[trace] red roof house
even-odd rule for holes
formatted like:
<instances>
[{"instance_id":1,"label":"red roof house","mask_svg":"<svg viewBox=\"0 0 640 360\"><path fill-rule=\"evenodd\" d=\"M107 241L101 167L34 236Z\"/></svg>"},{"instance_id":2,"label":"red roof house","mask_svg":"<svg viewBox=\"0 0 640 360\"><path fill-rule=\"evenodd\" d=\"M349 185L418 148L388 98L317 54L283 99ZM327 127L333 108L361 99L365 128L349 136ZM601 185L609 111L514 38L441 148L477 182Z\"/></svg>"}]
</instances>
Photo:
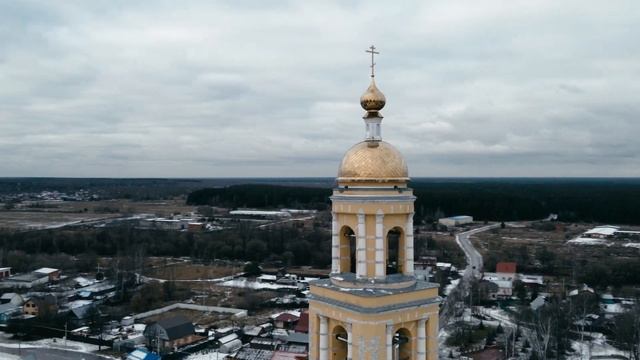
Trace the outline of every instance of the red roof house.
<instances>
[{"instance_id":1,"label":"red roof house","mask_svg":"<svg viewBox=\"0 0 640 360\"><path fill-rule=\"evenodd\" d=\"M498 262L496 265L496 273L506 273L515 274L516 272L516 263L514 262Z\"/></svg>"},{"instance_id":2,"label":"red roof house","mask_svg":"<svg viewBox=\"0 0 640 360\"><path fill-rule=\"evenodd\" d=\"M293 329L296 323L299 319L299 317L290 313L285 313L281 314L274 319L276 328L285 329Z\"/></svg>"},{"instance_id":3,"label":"red roof house","mask_svg":"<svg viewBox=\"0 0 640 360\"><path fill-rule=\"evenodd\" d=\"M307 310L306 310L302 312L298 322L295 327L293 331L303 333L308 333L309 327L309 315Z\"/></svg>"}]
</instances>

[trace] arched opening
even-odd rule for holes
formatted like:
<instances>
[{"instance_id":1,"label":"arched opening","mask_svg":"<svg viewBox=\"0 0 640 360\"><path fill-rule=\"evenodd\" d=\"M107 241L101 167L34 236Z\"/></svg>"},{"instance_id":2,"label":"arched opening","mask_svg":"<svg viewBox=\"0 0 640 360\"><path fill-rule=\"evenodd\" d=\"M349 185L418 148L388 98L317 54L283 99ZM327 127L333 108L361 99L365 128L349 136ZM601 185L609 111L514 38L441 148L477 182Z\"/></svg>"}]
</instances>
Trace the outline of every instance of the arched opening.
<instances>
[{"instance_id":1,"label":"arched opening","mask_svg":"<svg viewBox=\"0 0 640 360\"><path fill-rule=\"evenodd\" d=\"M330 343L330 351L332 360L343 360L347 359L348 352L347 351L348 347L347 340L347 331L343 327L338 325L333 330L331 334Z\"/></svg>"},{"instance_id":2,"label":"arched opening","mask_svg":"<svg viewBox=\"0 0 640 360\"><path fill-rule=\"evenodd\" d=\"M340 231L340 272L347 272L356 273L356 237L354 232L351 228L347 226L343 226Z\"/></svg>"},{"instance_id":3,"label":"arched opening","mask_svg":"<svg viewBox=\"0 0 640 360\"><path fill-rule=\"evenodd\" d=\"M389 275L399 273L401 273L404 260L404 231L399 227L393 227L387 234L387 251L386 274Z\"/></svg>"},{"instance_id":4,"label":"arched opening","mask_svg":"<svg viewBox=\"0 0 640 360\"><path fill-rule=\"evenodd\" d=\"M410 360L412 355L411 350L411 334L406 328L401 328L394 334L393 341L393 360Z\"/></svg>"}]
</instances>

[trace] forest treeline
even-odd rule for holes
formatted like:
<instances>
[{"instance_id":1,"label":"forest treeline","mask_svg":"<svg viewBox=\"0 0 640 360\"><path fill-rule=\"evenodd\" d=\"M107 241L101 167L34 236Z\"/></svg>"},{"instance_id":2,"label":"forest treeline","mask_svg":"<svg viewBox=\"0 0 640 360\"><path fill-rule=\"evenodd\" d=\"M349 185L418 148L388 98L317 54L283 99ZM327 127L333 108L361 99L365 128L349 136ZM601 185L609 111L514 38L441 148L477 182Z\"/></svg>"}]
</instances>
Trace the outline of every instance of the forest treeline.
<instances>
[{"instance_id":1,"label":"forest treeline","mask_svg":"<svg viewBox=\"0 0 640 360\"><path fill-rule=\"evenodd\" d=\"M308 265L327 269L331 258L330 247L331 237L327 229L320 227L305 229L285 226L259 229L247 224L241 224L237 228L207 233L195 233L159 230L139 229L127 225L99 228L72 228L17 232L0 229L0 265L12 267L14 272L25 272L41 267L51 267L84 272L94 271L99 257L130 259L131 263L148 256L159 256L176 257L187 256L206 262L218 259L242 261L253 261L265 264L303 266ZM519 263L518 268L535 273L575 275L575 281L598 287L631 285L640 283L640 258L620 259L616 262L590 261L568 261L543 248L536 252L535 258L539 261L541 267L527 268L526 264L531 262L527 251L516 248L511 254L505 253L497 258L488 258L486 264L494 264L505 257ZM453 262L460 267L465 260L454 242L435 239L416 233L414 249L417 257L427 253L437 256L439 261Z\"/></svg>"},{"instance_id":2,"label":"forest treeline","mask_svg":"<svg viewBox=\"0 0 640 360\"><path fill-rule=\"evenodd\" d=\"M188 256L205 261L219 259L270 262L294 265L312 265L325 268L330 262L330 234L320 228L306 230L290 227L279 227L271 229L257 229L249 224L241 224L238 228L206 233L193 233L161 230L139 229L126 225L115 227L59 229L18 232L0 229L0 265L12 267L15 272L29 271L39 267L53 267L72 270L88 271L96 266L97 257L165 256L172 257Z\"/></svg>"},{"instance_id":3,"label":"forest treeline","mask_svg":"<svg viewBox=\"0 0 640 360\"><path fill-rule=\"evenodd\" d=\"M192 205L208 205L232 208L300 208L322 210L328 209L329 204L330 188L307 187L297 186L286 186L262 184L244 184L218 188L209 188L197 190L190 193L187 198L187 204Z\"/></svg>"},{"instance_id":4,"label":"forest treeline","mask_svg":"<svg viewBox=\"0 0 640 360\"><path fill-rule=\"evenodd\" d=\"M252 223L238 223L237 227L214 232L196 233L137 228L124 224L119 226L96 228L72 228L16 232L0 229L0 265L12 267L15 272L29 271L39 267L54 267L68 270L89 271L94 268L98 257L141 257L151 256L180 257L187 256L207 262L219 259L227 260L250 261L278 266L304 266L309 265L320 268L327 268L331 260L331 238L327 224L307 229L288 226L275 226L267 228L256 228ZM444 261L455 261L458 265L465 261L455 243L434 240L423 236L416 235L414 249L418 256L427 250L437 251L440 259Z\"/></svg>"},{"instance_id":5,"label":"forest treeline","mask_svg":"<svg viewBox=\"0 0 640 360\"><path fill-rule=\"evenodd\" d=\"M439 217L464 214L470 215L479 220L502 221L531 220L545 218L551 213L558 214L561 221L574 222L588 222L626 224L640 224L640 179L418 179L410 183L416 197L416 220L430 222ZM233 208L249 207L254 208L267 208L298 207L320 209L326 209L330 206L329 197L332 193L330 188L247 184L216 188L210 188L193 191L188 195L187 203L194 205L209 205Z\"/></svg>"}]
</instances>

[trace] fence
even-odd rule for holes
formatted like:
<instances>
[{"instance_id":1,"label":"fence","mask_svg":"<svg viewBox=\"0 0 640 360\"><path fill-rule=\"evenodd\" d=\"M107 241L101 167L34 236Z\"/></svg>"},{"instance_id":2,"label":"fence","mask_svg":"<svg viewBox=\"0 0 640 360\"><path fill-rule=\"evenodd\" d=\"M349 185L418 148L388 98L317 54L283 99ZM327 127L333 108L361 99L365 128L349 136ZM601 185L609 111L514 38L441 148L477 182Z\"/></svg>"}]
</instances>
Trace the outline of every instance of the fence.
<instances>
[{"instance_id":1,"label":"fence","mask_svg":"<svg viewBox=\"0 0 640 360\"><path fill-rule=\"evenodd\" d=\"M231 308L212 306L205 306L201 305L180 303L175 304L169 305L162 308L156 309L142 313L137 314L132 317L137 320L145 318L151 316L157 315L176 309L194 310L204 312L211 312L231 314L235 317L240 318L248 316L248 311L243 309Z\"/></svg>"}]
</instances>

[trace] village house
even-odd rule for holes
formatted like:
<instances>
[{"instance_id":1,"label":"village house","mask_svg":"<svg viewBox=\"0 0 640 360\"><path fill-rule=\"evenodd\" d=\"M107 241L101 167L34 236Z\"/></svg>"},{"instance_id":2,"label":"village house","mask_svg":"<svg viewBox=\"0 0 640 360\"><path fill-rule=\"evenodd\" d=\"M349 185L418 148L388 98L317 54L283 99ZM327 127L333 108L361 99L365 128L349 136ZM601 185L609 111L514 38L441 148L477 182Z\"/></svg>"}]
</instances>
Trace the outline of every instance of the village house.
<instances>
[{"instance_id":1,"label":"village house","mask_svg":"<svg viewBox=\"0 0 640 360\"><path fill-rule=\"evenodd\" d=\"M12 318L21 314L22 314L22 308L21 306L9 303L4 303L6 304L0 304L0 324L5 324Z\"/></svg>"},{"instance_id":2,"label":"village house","mask_svg":"<svg viewBox=\"0 0 640 360\"><path fill-rule=\"evenodd\" d=\"M293 352L281 350L276 350L278 351L275 351L271 359L272 360L304 360L308 359L308 353Z\"/></svg>"},{"instance_id":3,"label":"village house","mask_svg":"<svg viewBox=\"0 0 640 360\"><path fill-rule=\"evenodd\" d=\"M48 284L49 280L49 276L45 274L35 273L37 272L28 273L13 275L7 278L3 278L0 282L0 288L11 289L30 289L40 285Z\"/></svg>"},{"instance_id":4,"label":"village house","mask_svg":"<svg viewBox=\"0 0 640 360\"><path fill-rule=\"evenodd\" d=\"M288 312L287 312L280 314L274 318L274 324L276 328L288 330L292 330L295 326L296 324L299 320L299 316L296 315Z\"/></svg>"},{"instance_id":5,"label":"village house","mask_svg":"<svg viewBox=\"0 0 640 360\"><path fill-rule=\"evenodd\" d=\"M505 359L505 355L501 349L495 348L489 347L491 348L486 348L481 350L465 353L460 359L467 360L501 360Z\"/></svg>"},{"instance_id":6,"label":"village house","mask_svg":"<svg viewBox=\"0 0 640 360\"><path fill-rule=\"evenodd\" d=\"M188 345L203 339L195 334L195 328L192 322L182 315L177 315L172 317L162 319L147 326L144 331L144 335L147 340L147 344L151 349L155 349L162 353L171 352L182 346Z\"/></svg>"},{"instance_id":7,"label":"village house","mask_svg":"<svg viewBox=\"0 0 640 360\"><path fill-rule=\"evenodd\" d=\"M11 292L12 293L5 293L0 296L0 304L5 304L9 303L14 305L21 306L24 302L24 301L23 297L19 294Z\"/></svg>"},{"instance_id":8,"label":"village house","mask_svg":"<svg viewBox=\"0 0 640 360\"><path fill-rule=\"evenodd\" d=\"M471 224L473 221L473 216L461 215L459 216L454 216L446 218L442 218L438 220L439 224L447 227L448 228L454 227L467 224Z\"/></svg>"},{"instance_id":9,"label":"village house","mask_svg":"<svg viewBox=\"0 0 640 360\"><path fill-rule=\"evenodd\" d=\"M497 300L498 296L499 288L497 284L492 281L487 280L483 279L478 284L478 296L481 301L490 301Z\"/></svg>"},{"instance_id":10,"label":"village house","mask_svg":"<svg viewBox=\"0 0 640 360\"><path fill-rule=\"evenodd\" d=\"M30 315L38 317L44 317L53 315L57 314L58 308L58 304L57 300L55 296L51 294L41 295L33 296L27 300L25 302L23 306L23 313L26 315Z\"/></svg>"},{"instance_id":11,"label":"village house","mask_svg":"<svg viewBox=\"0 0 640 360\"><path fill-rule=\"evenodd\" d=\"M259 349L247 347L241 349L233 356L228 357L229 359L238 360L271 360L273 356L274 351L266 349Z\"/></svg>"},{"instance_id":12,"label":"village house","mask_svg":"<svg viewBox=\"0 0 640 360\"><path fill-rule=\"evenodd\" d=\"M232 333L217 340L218 346L218 352L229 354L233 353L240 349L243 345L241 340L236 333Z\"/></svg>"},{"instance_id":13,"label":"village house","mask_svg":"<svg viewBox=\"0 0 640 360\"><path fill-rule=\"evenodd\" d=\"M38 274L45 275L48 277L48 281L51 282L55 282L59 280L60 278L61 272L59 269L44 267L34 271L34 273Z\"/></svg>"},{"instance_id":14,"label":"village house","mask_svg":"<svg viewBox=\"0 0 640 360\"><path fill-rule=\"evenodd\" d=\"M309 315L308 310L303 310L298 321L293 330L297 333L308 333L309 331Z\"/></svg>"},{"instance_id":15,"label":"village house","mask_svg":"<svg viewBox=\"0 0 640 360\"><path fill-rule=\"evenodd\" d=\"M137 349L127 355L126 360L161 360L160 356L145 349Z\"/></svg>"},{"instance_id":16,"label":"village house","mask_svg":"<svg viewBox=\"0 0 640 360\"><path fill-rule=\"evenodd\" d=\"M501 280L512 281L516 279L516 270L517 264L514 262L498 262L496 265L496 274Z\"/></svg>"},{"instance_id":17,"label":"village house","mask_svg":"<svg viewBox=\"0 0 640 360\"><path fill-rule=\"evenodd\" d=\"M602 225L589 230L583 233L581 237L586 238L593 238L602 239L613 238L615 234L619 231L619 227L615 226L607 225Z\"/></svg>"},{"instance_id":18,"label":"village house","mask_svg":"<svg viewBox=\"0 0 640 360\"><path fill-rule=\"evenodd\" d=\"M67 303L65 311L68 312L67 315L69 322L73 327L80 327L89 324L92 320L96 320L99 316L100 318L100 313L94 302L89 300L78 300Z\"/></svg>"}]
</instances>

